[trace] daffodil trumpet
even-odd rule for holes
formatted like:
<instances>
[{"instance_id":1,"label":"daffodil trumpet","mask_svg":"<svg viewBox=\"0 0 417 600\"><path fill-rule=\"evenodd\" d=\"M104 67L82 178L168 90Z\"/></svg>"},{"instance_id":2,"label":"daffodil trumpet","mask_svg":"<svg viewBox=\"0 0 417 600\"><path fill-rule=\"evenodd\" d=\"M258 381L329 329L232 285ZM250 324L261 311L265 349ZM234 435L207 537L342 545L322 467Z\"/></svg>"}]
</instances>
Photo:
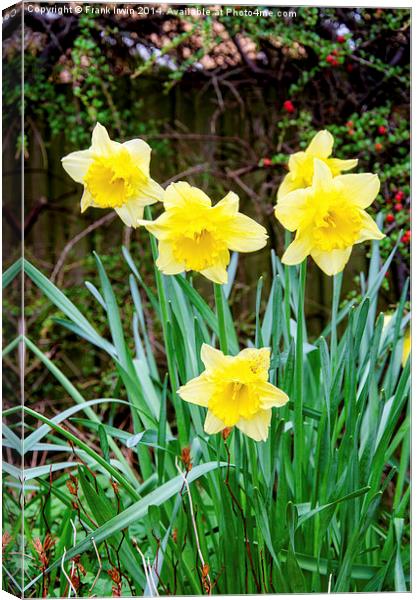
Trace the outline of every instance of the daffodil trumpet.
<instances>
[{"instance_id":1,"label":"daffodil trumpet","mask_svg":"<svg viewBox=\"0 0 417 600\"><path fill-rule=\"evenodd\" d=\"M248 348L243 350L236 356L230 356L204 343L201 349L201 359L205 367L204 372L199 376L191 380L185 385L179 388L178 393L183 400L204 407L208 409L204 426L205 433L214 434L231 427L235 426L246 435L256 441L263 441L267 440L272 414L272 408L284 406L288 401L288 396L280 389L268 382L268 375L270 364L270 348Z\"/></svg>"},{"instance_id":2,"label":"daffodil trumpet","mask_svg":"<svg viewBox=\"0 0 417 600\"><path fill-rule=\"evenodd\" d=\"M91 207L106 209L113 208L127 226L138 227L138 220L143 217L144 207L162 200L163 188L150 177L150 168L151 148L146 142L140 139L135 139L122 143L111 140L105 127L97 123L92 134L92 142L89 149L70 153L62 159L63 167L74 180L84 186L84 190L81 200L81 213Z\"/></svg>"}]
</instances>

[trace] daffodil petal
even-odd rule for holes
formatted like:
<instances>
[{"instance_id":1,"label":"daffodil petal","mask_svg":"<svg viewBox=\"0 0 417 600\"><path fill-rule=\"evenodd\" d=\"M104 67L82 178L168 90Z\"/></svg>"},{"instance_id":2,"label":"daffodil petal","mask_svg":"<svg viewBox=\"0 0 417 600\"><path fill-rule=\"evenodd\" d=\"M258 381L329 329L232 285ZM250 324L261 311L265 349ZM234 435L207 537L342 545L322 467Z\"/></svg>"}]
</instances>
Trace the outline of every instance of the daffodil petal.
<instances>
[{"instance_id":1,"label":"daffodil petal","mask_svg":"<svg viewBox=\"0 0 417 600\"><path fill-rule=\"evenodd\" d=\"M336 249L328 251L323 251L311 250L311 256L316 263L328 276L334 275L343 270L351 255L352 247L345 249Z\"/></svg>"},{"instance_id":2,"label":"daffodil petal","mask_svg":"<svg viewBox=\"0 0 417 600\"><path fill-rule=\"evenodd\" d=\"M340 175L334 178L335 183L340 183L345 191L345 194L350 198L352 202L360 208L364 209L370 206L377 196L380 189L380 180L376 174L368 173L364 173L360 174L352 174Z\"/></svg>"},{"instance_id":3,"label":"daffodil petal","mask_svg":"<svg viewBox=\"0 0 417 600\"><path fill-rule=\"evenodd\" d=\"M411 351L411 336L410 329L408 329L404 337L403 342L403 347L401 363L402 363L402 367L404 368L407 362L408 357Z\"/></svg>"},{"instance_id":4,"label":"daffodil petal","mask_svg":"<svg viewBox=\"0 0 417 600\"><path fill-rule=\"evenodd\" d=\"M115 148L122 145L115 142L113 142L110 138L106 128L99 123L97 123L93 130L92 137L92 144L90 149L93 154L98 155L108 155Z\"/></svg>"},{"instance_id":5,"label":"daffodil petal","mask_svg":"<svg viewBox=\"0 0 417 600\"><path fill-rule=\"evenodd\" d=\"M312 185L315 191L322 190L328 191L332 185L333 177L332 173L330 169L325 162L319 159L315 158L314 161L314 171Z\"/></svg>"},{"instance_id":6,"label":"daffodil petal","mask_svg":"<svg viewBox=\"0 0 417 600\"><path fill-rule=\"evenodd\" d=\"M257 375L260 381L264 380L266 382L268 378L268 373L270 365L270 348L246 348L239 353L239 356L241 359L248 360L252 363L251 368L252 372Z\"/></svg>"},{"instance_id":7,"label":"daffodil petal","mask_svg":"<svg viewBox=\"0 0 417 600\"><path fill-rule=\"evenodd\" d=\"M295 190L297 186L296 185L292 176L289 172L284 178L278 189L277 196L277 201L279 201L283 198L289 193Z\"/></svg>"},{"instance_id":8,"label":"daffodil petal","mask_svg":"<svg viewBox=\"0 0 417 600\"><path fill-rule=\"evenodd\" d=\"M181 398L186 401L200 406L207 407L209 399L213 393L215 385L203 374L191 380L185 385L179 388L178 393Z\"/></svg>"},{"instance_id":9,"label":"daffodil petal","mask_svg":"<svg viewBox=\"0 0 417 600\"><path fill-rule=\"evenodd\" d=\"M82 213L86 211L89 207L94 205L93 198L90 192L85 188L81 199L81 211Z\"/></svg>"},{"instance_id":10,"label":"daffodil petal","mask_svg":"<svg viewBox=\"0 0 417 600\"><path fill-rule=\"evenodd\" d=\"M249 217L240 213L234 215L229 224L225 225L223 233L227 245L230 250L241 252L251 252L256 251L262 248L266 245L268 236L265 228Z\"/></svg>"},{"instance_id":11,"label":"daffodil petal","mask_svg":"<svg viewBox=\"0 0 417 600\"><path fill-rule=\"evenodd\" d=\"M306 153L315 157L325 159L329 157L332 152L333 144L334 142L332 134L326 130L320 130L314 137L307 148Z\"/></svg>"},{"instance_id":12,"label":"daffodil petal","mask_svg":"<svg viewBox=\"0 0 417 600\"><path fill-rule=\"evenodd\" d=\"M182 273L185 269L185 265L181 263L174 257L171 244L167 243L163 241L159 241L158 250L159 254L156 263L156 265L161 272L168 275L172 275Z\"/></svg>"},{"instance_id":13,"label":"daffodil petal","mask_svg":"<svg viewBox=\"0 0 417 600\"><path fill-rule=\"evenodd\" d=\"M208 411L206 417L204 425L204 431L209 434L213 434L217 433L221 431L226 427L223 421L219 419L210 411Z\"/></svg>"},{"instance_id":14,"label":"daffodil petal","mask_svg":"<svg viewBox=\"0 0 417 600\"><path fill-rule=\"evenodd\" d=\"M283 255L281 260L283 264L291 265L295 265L300 263L310 254L313 244L311 239L309 235L298 234L294 240L288 247Z\"/></svg>"},{"instance_id":15,"label":"daffodil petal","mask_svg":"<svg viewBox=\"0 0 417 600\"><path fill-rule=\"evenodd\" d=\"M286 229L290 231L294 231L300 227L302 222L305 218L306 207L310 190L308 189L298 189L291 192L279 199L277 204L275 207L275 216Z\"/></svg>"},{"instance_id":16,"label":"daffodil petal","mask_svg":"<svg viewBox=\"0 0 417 600\"><path fill-rule=\"evenodd\" d=\"M138 221L143 215L143 206L139 205L135 207L131 205L129 206L126 204L121 207L114 207L116 212L126 226L135 228L138 227Z\"/></svg>"},{"instance_id":17,"label":"daffodil petal","mask_svg":"<svg viewBox=\"0 0 417 600\"><path fill-rule=\"evenodd\" d=\"M268 382L263 383L259 383L258 388L260 396L261 405L263 409L268 409L274 407L280 407L286 404L289 400L288 395L284 392Z\"/></svg>"},{"instance_id":18,"label":"daffodil petal","mask_svg":"<svg viewBox=\"0 0 417 600\"><path fill-rule=\"evenodd\" d=\"M231 357L225 356L223 352L205 343L203 343L201 347L200 356L202 361L204 365L207 370L221 369L230 362Z\"/></svg>"},{"instance_id":19,"label":"daffodil petal","mask_svg":"<svg viewBox=\"0 0 417 600\"><path fill-rule=\"evenodd\" d=\"M240 357L245 358L256 361L261 361L263 365L267 368L269 367L270 359L270 355L271 351L269 347L265 347L263 348L246 348L241 351L239 355Z\"/></svg>"},{"instance_id":20,"label":"daffodil petal","mask_svg":"<svg viewBox=\"0 0 417 600\"><path fill-rule=\"evenodd\" d=\"M228 275L225 266L221 265L216 265L202 270L201 269L201 273L207 278L215 283L222 284L226 284L228 280Z\"/></svg>"},{"instance_id":21,"label":"daffodil petal","mask_svg":"<svg viewBox=\"0 0 417 600\"><path fill-rule=\"evenodd\" d=\"M69 154L61 159L63 167L73 180L79 183L83 183L84 178L91 164L93 159L90 150L79 151L73 152Z\"/></svg>"},{"instance_id":22,"label":"daffodil petal","mask_svg":"<svg viewBox=\"0 0 417 600\"><path fill-rule=\"evenodd\" d=\"M266 441L268 436L269 428L271 420L272 411L269 409L261 411L255 416L251 419L241 419L235 424L239 429L249 437L257 441Z\"/></svg>"},{"instance_id":23,"label":"daffodil petal","mask_svg":"<svg viewBox=\"0 0 417 600\"><path fill-rule=\"evenodd\" d=\"M144 226L147 230L153 234L158 240L163 240L169 237L170 233L169 225L171 218L168 212L164 212L156 219L152 221L141 219L138 221L138 225Z\"/></svg>"},{"instance_id":24,"label":"daffodil petal","mask_svg":"<svg viewBox=\"0 0 417 600\"><path fill-rule=\"evenodd\" d=\"M180 181L180 182L171 183L165 190L163 198L163 201L166 211L175 208L184 208L189 203L209 207L211 206L211 200L203 191L195 187L190 186L188 183Z\"/></svg>"},{"instance_id":25,"label":"daffodil petal","mask_svg":"<svg viewBox=\"0 0 417 600\"><path fill-rule=\"evenodd\" d=\"M334 158L330 158L326 161L334 175L339 175L340 172L350 170L356 167L358 163L358 159L349 159L345 160Z\"/></svg>"},{"instance_id":26,"label":"daffodil petal","mask_svg":"<svg viewBox=\"0 0 417 600\"><path fill-rule=\"evenodd\" d=\"M228 215L234 215L238 212L239 208L239 196L233 192L229 192L225 197L216 204L215 209L221 209L222 212Z\"/></svg>"},{"instance_id":27,"label":"daffodil petal","mask_svg":"<svg viewBox=\"0 0 417 600\"><path fill-rule=\"evenodd\" d=\"M301 172L305 165L308 158L305 151L300 151L291 155L288 162L289 173L288 175L290 180L294 182L297 178L297 173Z\"/></svg>"},{"instance_id":28,"label":"daffodil petal","mask_svg":"<svg viewBox=\"0 0 417 600\"><path fill-rule=\"evenodd\" d=\"M122 145L127 149L134 159L138 166L146 177L149 177L149 169L151 154L151 148L144 140L138 139L134 139L123 143Z\"/></svg>"},{"instance_id":29,"label":"daffodil petal","mask_svg":"<svg viewBox=\"0 0 417 600\"><path fill-rule=\"evenodd\" d=\"M144 207L155 202L155 200L146 195L142 195L142 194L128 200L120 207L115 207L114 209L125 224L130 227L137 228L141 223L144 211Z\"/></svg>"},{"instance_id":30,"label":"daffodil petal","mask_svg":"<svg viewBox=\"0 0 417 600\"><path fill-rule=\"evenodd\" d=\"M375 222L369 214L362 210L361 213L362 221L363 225L361 230L359 233L359 237L355 243L360 243L366 240L379 240L384 238L386 236L379 229Z\"/></svg>"},{"instance_id":31,"label":"daffodil petal","mask_svg":"<svg viewBox=\"0 0 417 600\"><path fill-rule=\"evenodd\" d=\"M149 179L146 184L142 187L140 191L140 195L145 199L147 205L162 201L164 193L164 189L155 181L153 179Z\"/></svg>"}]
</instances>

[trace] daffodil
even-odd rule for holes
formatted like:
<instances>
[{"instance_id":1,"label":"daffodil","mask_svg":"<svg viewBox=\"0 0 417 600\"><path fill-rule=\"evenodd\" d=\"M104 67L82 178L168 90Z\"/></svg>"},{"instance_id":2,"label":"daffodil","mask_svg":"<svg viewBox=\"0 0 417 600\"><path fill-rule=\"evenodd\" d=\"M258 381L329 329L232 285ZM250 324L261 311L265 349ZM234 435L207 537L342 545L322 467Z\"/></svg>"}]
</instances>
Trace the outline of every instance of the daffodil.
<instances>
[{"instance_id":1,"label":"daffodil","mask_svg":"<svg viewBox=\"0 0 417 600\"><path fill-rule=\"evenodd\" d=\"M144 141L140 139L135 139L122 143L111 140L106 129L98 122L92 132L92 143L89 149L70 153L62 159L63 167L76 182L83 184L84 190L81 201L81 213L91 206L104 209L113 208L127 226L138 227L137 221L143 217L144 207L161 200L163 192L163 188L151 178L149 169L151 152L150 146Z\"/></svg>"},{"instance_id":2,"label":"daffodil","mask_svg":"<svg viewBox=\"0 0 417 600\"><path fill-rule=\"evenodd\" d=\"M314 173L311 187L299 189L289 193L279 200L275 208L276 217L287 230L297 232L294 240L289 246L281 259L284 264L292 265L300 263L309 255L327 275L333 275L343 270L350 257L353 245L372 239L378 240L384 237L371 217L365 210L373 201L379 192L380 184L378 176L370 173L339 175L334 177L328 165L320 159L314 159Z\"/></svg>"},{"instance_id":3,"label":"daffodil","mask_svg":"<svg viewBox=\"0 0 417 600\"><path fill-rule=\"evenodd\" d=\"M402 366L405 367L408 357L411 351L411 331L410 326L407 326L404 334L403 341L401 361ZM387 332L389 326L393 318L393 314L384 314L383 328L382 333Z\"/></svg>"},{"instance_id":4,"label":"daffodil","mask_svg":"<svg viewBox=\"0 0 417 600\"><path fill-rule=\"evenodd\" d=\"M336 158L329 158L332 152L334 141L332 134L326 130L320 130L314 137L305 151L297 152L291 155L288 164L289 172L285 177L278 191L278 201L288 193L294 190L311 186L313 178L314 163L314 159L319 159L325 162L334 176L339 175L343 171L349 170L357 166L357 159L343 160Z\"/></svg>"},{"instance_id":5,"label":"daffodil","mask_svg":"<svg viewBox=\"0 0 417 600\"><path fill-rule=\"evenodd\" d=\"M403 342L402 361L402 366L405 367L408 357L411 351L411 332L410 327L408 327L405 333Z\"/></svg>"},{"instance_id":6,"label":"daffodil","mask_svg":"<svg viewBox=\"0 0 417 600\"><path fill-rule=\"evenodd\" d=\"M204 343L201 349L201 359L205 366L205 370L200 376L193 379L179 389L178 393L183 400L208 408L204 426L204 430L209 434L214 434L224 429L235 426L248 436L257 441L265 441L268 436L268 432L271 420L272 407L280 407L288 402L288 396L282 391L268 382L268 372L270 364L270 348L255 349L251 348L243 350L236 357L225 355L220 351Z\"/></svg>"},{"instance_id":7,"label":"daffodil","mask_svg":"<svg viewBox=\"0 0 417 600\"><path fill-rule=\"evenodd\" d=\"M192 270L200 272L209 279L220 284L227 283L227 269L230 259L229 251L250 252L258 250L265 246L267 237L266 229L239 211L239 197L231 191L213 207L210 199L203 191L184 182L177 182L168 186L163 196L164 212L155 221L140 221L159 241L159 254L156 265L164 273L170 275Z\"/></svg>"}]
</instances>

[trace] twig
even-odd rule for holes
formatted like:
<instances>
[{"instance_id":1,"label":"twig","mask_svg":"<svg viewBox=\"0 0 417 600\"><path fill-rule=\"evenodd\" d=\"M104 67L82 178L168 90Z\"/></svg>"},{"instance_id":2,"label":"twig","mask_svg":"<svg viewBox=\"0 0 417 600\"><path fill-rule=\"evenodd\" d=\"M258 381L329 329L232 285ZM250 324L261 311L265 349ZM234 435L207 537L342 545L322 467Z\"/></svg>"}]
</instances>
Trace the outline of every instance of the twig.
<instances>
[{"instance_id":1,"label":"twig","mask_svg":"<svg viewBox=\"0 0 417 600\"><path fill-rule=\"evenodd\" d=\"M332 574L331 572L329 576L328 587L328 593L331 593L332 576Z\"/></svg>"},{"instance_id":2,"label":"twig","mask_svg":"<svg viewBox=\"0 0 417 600\"><path fill-rule=\"evenodd\" d=\"M140 555L142 560L147 586L151 591L155 593L156 596L159 596L153 577L151 568L149 563L149 571L146 561L145 557L138 544L136 540L133 537L132 542L134 546Z\"/></svg>"},{"instance_id":3,"label":"twig","mask_svg":"<svg viewBox=\"0 0 417 600\"><path fill-rule=\"evenodd\" d=\"M203 556L199 540L197 527L194 515L194 512L191 494L189 484L187 478L179 467L177 458L176 456L175 461L176 467L178 471L183 478L189 500L190 507L190 511L194 532L196 541L198 554L201 562L203 579L203 585L204 583L204 579L206 579L208 583L208 588L207 592L210 596L212 588L210 577L207 568L207 564Z\"/></svg>"},{"instance_id":4,"label":"twig","mask_svg":"<svg viewBox=\"0 0 417 600\"><path fill-rule=\"evenodd\" d=\"M152 583L152 584L155 594L156 595L158 596L159 594L156 587L151 566L149 556L147 559L147 565L149 574L149 578Z\"/></svg>"},{"instance_id":5,"label":"twig","mask_svg":"<svg viewBox=\"0 0 417 600\"><path fill-rule=\"evenodd\" d=\"M76 544L77 531L74 523L72 519L70 519L70 522L73 529L74 534L73 539L73 546L77 545ZM75 562L73 559L72 564L70 576L71 582L73 579L73 578L75 570ZM70 598L70 591L69 589L68 598ZM75 592L75 596L77 595L75 589L76 588L73 588Z\"/></svg>"},{"instance_id":6,"label":"twig","mask_svg":"<svg viewBox=\"0 0 417 600\"><path fill-rule=\"evenodd\" d=\"M83 238L96 229L102 225L109 223L118 215L114 212L110 212L103 217L90 224L87 228L83 230L79 233L67 243L62 252L51 274L50 279L54 283L56 279L63 266L67 256L73 247L75 245Z\"/></svg>"},{"instance_id":7,"label":"twig","mask_svg":"<svg viewBox=\"0 0 417 600\"><path fill-rule=\"evenodd\" d=\"M92 586L90 587L89 594L91 595L92 592L98 580L102 570L102 564L101 560L95 541L94 537L90 537L93 544L95 550L99 565L99 569L93 582Z\"/></svg>"},{"instance_id":8,"label":"twig","mask_svg":"<svg viewBox=\"0 0 417 600\"><path fill-rule=\"evenodd\" d=\"M65 547L64 546L64 551L61 560L61 569L69 585L70 589L72 589L74 592L75 597L76 595L76 591L73 585L71 580L65 570L64 566L66 554L67 552ZM69 592L68 599L70 596L70 590Z\"/></svg>"},{"instance_id":9,"label":"twig","mask_svg":"<svg viewBox=\"0 0 417 600\"><path fill-rule=\"evenodd\" d=\"M181 172L167 180L163 185L169 185L169 184L177 181L183 177L186 177L195 173L203 172L208 167L208 163L202 163L189 168Z\"/></svg>"}]
</instances>

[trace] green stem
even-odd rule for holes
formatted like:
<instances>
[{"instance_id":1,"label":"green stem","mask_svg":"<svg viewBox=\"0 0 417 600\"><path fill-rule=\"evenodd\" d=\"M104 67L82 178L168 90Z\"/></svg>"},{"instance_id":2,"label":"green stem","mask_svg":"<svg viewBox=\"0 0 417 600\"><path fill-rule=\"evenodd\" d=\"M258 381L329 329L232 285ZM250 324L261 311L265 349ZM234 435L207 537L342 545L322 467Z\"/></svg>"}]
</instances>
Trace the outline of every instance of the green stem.
<instances>
[{"instance_id":1,"label":"green stem","mask_svg":"<svg viewBox=\"0 0 417 600\"><path fill-rule=\"evenodd\" d=\"M337 318L339 306L341 289L343 276L343 271L333 276L333 293L332 302L331 325L331 340L330 344L331 360L331 367L332 375L334 375L336 369L337 363L337 347L338 343L337 336Z\"/></svg>"},{"instance_id":2,"label":"green stem","mask_svg":"<svg viewBox=\"0 0 417 600\"><path fill-rule=\"evenodd\" d=\"M226 354L228 353L228 348L226 327L224 305L225 300L224 297L222 287L220 284L214 283L214 292L216 308L217 315L219 328L219 338L220 348L223 353Z\"/></svg>"},{"instance_id":3,"label":"green stem","mask_svg":"<svg viewBox=\"0 0 417 600\"><path fill-rule=\"evenodd\" d=\"M253 488L259 488L259 477L258 479L259 466L256 443L254 440L247 438L247 444L249 452L251 467Z\"/></svg>"},{"instance_id":4,"label":"green stem","mask_svg":"<svg viewBox=\"0 0 417 600\"><path fill-rule=\"evenodd\" d=\"M155 276L161 312L161 321L164 341L166 352L168 372L172 394L172 398L176 413L178 430L178 437L182 448L188 445L188 437L185 417L182 402L177 393L179 386L175 361L175 355L172 346L169 330L170 317L163 279L161 273L156 265L156 261L158 257L158 250L156 240L152 234L149 234L154 265ZM149 207L146 207L146 217L151 220L151 213Z\"/></svg>"},{"instance_id":5,"label":"green stem","mask_svg":"<svg viewBox=\"0 0 417 600\"><path fill-rule=\"evenodd\" d=\"M301 502L303 497L303 470L304 448L303 413L303 370L304 316L305 285L306 277L306 259L300 264L297 317L296 352L295 368L294 405L294 438L295 490L295 494L296 502Z\"/></svg>"},{"instance_id":6,"label":"green stem","mask_svg":"<svg viewBox=\"0 0 417 600\"><path fill-rule=\"evenodd\" d=\"M290 266L284 265L284 282L285 286L284 297L284 305L285 323L284 336L288 346L289 346L291 337L290 332L291 302L290 304L291 294L290 271ZM286 249L291 242L291 233L286 230L285 233L285 247Z\"/></svg>"}]
</instances>

